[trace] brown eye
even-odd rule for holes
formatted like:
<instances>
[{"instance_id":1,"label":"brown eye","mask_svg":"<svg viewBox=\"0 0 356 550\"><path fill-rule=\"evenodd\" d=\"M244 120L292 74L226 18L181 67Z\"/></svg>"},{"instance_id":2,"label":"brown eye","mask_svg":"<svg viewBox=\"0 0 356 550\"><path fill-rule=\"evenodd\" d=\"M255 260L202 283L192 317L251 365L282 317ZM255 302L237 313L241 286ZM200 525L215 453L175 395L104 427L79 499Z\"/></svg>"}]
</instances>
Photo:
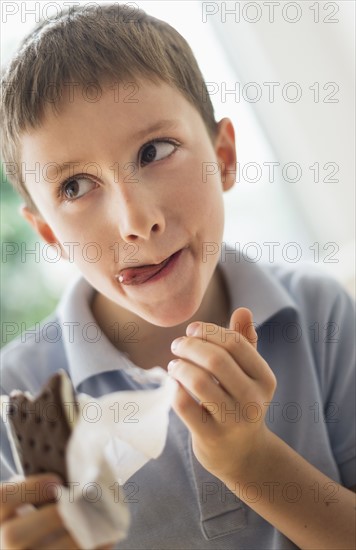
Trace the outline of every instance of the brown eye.
<instances>
[{"instance_id":1,"label":"brown eye","mask_svg":"<svg viewBox=\"0 0 356 550\"><path fill-rule=\"evenodd\" d=\"M152 144L151 144L145 148L141 157L142 161L146 163L151 162L155 159L157 153L156 146Z\"/></svg>"},{"instance_id":2,"label":"brown eye","mask_svg":"<svg viewBox=\"0 0 356 550\"><path fill-rule=\"evenodd\" d=\"M150 163L154 161L158 161L171 155L177 147L174 143L167 141L163 141L159 142L153 142L146 145L143 149L141 155L141 165L145 165Z\"/></svg>"}]
</instances>

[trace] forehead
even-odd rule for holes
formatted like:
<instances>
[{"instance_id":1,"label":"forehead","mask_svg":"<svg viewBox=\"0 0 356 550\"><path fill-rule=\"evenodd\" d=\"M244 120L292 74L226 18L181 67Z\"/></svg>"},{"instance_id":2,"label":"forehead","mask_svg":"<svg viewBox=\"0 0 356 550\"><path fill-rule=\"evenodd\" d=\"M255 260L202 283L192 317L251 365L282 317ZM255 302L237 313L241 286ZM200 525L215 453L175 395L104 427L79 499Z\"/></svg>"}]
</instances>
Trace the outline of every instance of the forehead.
<instances>
[{"instance_id":1,"label":"forehead","mask_svg":"<svg viewBox=\"0 0 356 550\"><path fill-rule=\"evenodd\" d=\"M136 144L152 133L157 132L169 136L171 132L180 130L189 131L191 127L204 129L204 125L198 112L178 90L165 83L156 84L149 81L130 82L111 82L104 85L87 87L74 86L68 87L56 113L48 106L43 122L40 127L23 134L21 141L22 160L29 158L50 161L61 159L67 161L72 158L74 149L76 156L88 158L91 152L99 153L101 145L110 157L119 146L125 147Z\"/></svg>"}]
</instances>

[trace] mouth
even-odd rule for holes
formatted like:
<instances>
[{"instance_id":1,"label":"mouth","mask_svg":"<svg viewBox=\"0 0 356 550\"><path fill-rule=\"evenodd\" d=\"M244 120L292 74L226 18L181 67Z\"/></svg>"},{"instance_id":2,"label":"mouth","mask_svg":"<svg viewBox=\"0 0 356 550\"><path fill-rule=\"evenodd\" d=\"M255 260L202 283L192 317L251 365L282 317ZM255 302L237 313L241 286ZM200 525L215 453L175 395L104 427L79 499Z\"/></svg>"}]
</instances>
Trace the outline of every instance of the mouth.
<instances>
[{"instance_id":1,"label":"mouth","mask_svg":"<svg viewBox=\"0 0 356 550\"><path fill-rule=\"evenodd\" d=\"M152 282L157 280L167 275L172 270L181 254L183 249L182 248L158 264L153 264L136 267L128 268L121 270L119 275L115 277L119 283L126 285L139 285L152 280Z\"/></svg>"}]
</instances>

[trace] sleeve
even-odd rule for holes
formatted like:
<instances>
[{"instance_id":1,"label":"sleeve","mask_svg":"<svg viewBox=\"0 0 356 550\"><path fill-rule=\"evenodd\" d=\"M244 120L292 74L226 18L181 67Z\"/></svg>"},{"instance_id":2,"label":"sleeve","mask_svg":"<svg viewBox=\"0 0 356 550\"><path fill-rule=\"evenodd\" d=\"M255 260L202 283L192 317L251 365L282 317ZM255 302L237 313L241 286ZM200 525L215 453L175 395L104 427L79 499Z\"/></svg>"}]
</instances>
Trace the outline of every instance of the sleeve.
<instances>
[{"instance_id":1,"label":"sleeve","mask_svg":"<svg viewBox=\"0 0 356 550\"><path fill-rule=\"evenodd\" d=\"M321 306L324 310L323 325L319 327L318 338L317 362L319 363L324 409L324 419L328 433L333 454L338 467L343 485L348 488L356 485L356 368L355 345L355 303L343 288L334 280L327 278L321 282L324 302Z\"/></svg>"},{"instance_id":2,"label":"sleeve","mask_svg":"<svg viewBox=\"0 0 356 550\"><path fill-rule=\"evenodd\" d=\"M355 304L342 288L338 288L335 301L327 324L323 329L323 333L326 359L325 364L326 376L324 410L326 427L328 431L331 445L335 459L339 469L343 485L348 488L356 485L356 379L355 336Z\"/></svg>"}]
</instances>

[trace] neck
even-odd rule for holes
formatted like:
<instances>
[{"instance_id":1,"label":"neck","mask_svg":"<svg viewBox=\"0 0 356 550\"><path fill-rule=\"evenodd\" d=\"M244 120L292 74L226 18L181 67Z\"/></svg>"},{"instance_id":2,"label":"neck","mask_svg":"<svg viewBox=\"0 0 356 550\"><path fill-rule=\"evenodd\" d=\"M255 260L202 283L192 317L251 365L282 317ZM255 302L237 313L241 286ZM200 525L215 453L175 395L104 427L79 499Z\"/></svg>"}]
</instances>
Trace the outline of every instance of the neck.
<instances>
[{"instance_id":1,"label":"neck","mask_svg":"<svg viewBox=\"0 0 356 550\"><path fill-rule=\"evenodd\" d=\"M207 322L229 327L230 308L229 299L224 279L220 269L216 268L200 306L196 313L189 319L183 323L172 327L160 327L146 321L132 312L118 306L99 293L95 295L91 306L93 314L99 326L106 336L116 348L127 354L134 363L143 368L150 368L156 365L166 368L168 362L175 357L170 350L171 343L175 338L185 335L186 327L193 321Z\"/></svg>"}]
</instances>

